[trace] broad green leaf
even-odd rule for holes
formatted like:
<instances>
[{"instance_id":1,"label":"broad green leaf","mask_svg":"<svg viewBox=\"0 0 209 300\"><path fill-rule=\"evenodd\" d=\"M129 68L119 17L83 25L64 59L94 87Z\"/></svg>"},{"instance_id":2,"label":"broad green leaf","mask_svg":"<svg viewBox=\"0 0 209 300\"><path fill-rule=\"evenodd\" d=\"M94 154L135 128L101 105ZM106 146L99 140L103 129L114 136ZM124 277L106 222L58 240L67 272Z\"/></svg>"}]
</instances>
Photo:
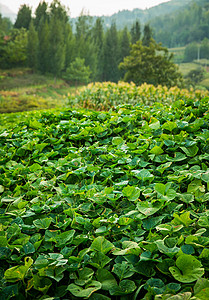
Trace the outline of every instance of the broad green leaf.
<instances>
[{"instance_id":1,"label":"broad green leaf","mask_svg":"<svg viewBox=\"0 0 209 300\"><path fill-rule=\"evenodd\" d=\"M97 279L102 285L102 289L108 291L112 288L116 287L117 286L117 282L112 273L105 269L99 269L96 274Z\"/></svg>"},{"instance_id":2,"label":"broad green leaf","mask_svg":"<svg viewBox=\"0 0 209 300\"><path fill-rule=\"evenodd\" d=\"M38 290L39 291L40 291L45 294L48 290L52 284L52 282L49 278L43 277L38 276L40 275L33 275L33 281L34 289Z\"/></svg>"},{"instance_id":3,"label":"broad green leaf","mask_svg":"<svg viewBox=\"0 0 209 300\"><path fill-rule=\"evenodd\" d=\"M86 284L92 279L94 272L92 269L85 267L85 268L78 270L78 279L75 280L75 284L82 286Z\"/></svg>"},{"instance_id":4,"label":"broad green leaf","mask_svg":"<svg viewBox=\"0 0 209 300\"><path fill-rule=\"evenodd\" d=\"M124 143L124 140L120 137L114 137L112 140L112 144L116 146L120 145Z\"/></svg>"},{"instance_id":5,"label":"broad green leaf","mask_svg":"<svg viewBox=\"0 0 209 300\"><path fill-rule=\"evenodd\" d=\"M94 254L94 255L91 259L90 264L98 269L102 268L102 269L113 259L111 259L103 253L101 252L96 251Z\"/></svg>"},{"instance_id":6,"label":"broad green leaf","mask_svg":"<svg viewBox=\"0 0 209 300\"><path fill-rule=\"evenodd\" d=\"M154 179L154 175L151 174L150 171L149 171L145 169L141 169L143 170L138 171L140 170L133 170L132 172L134 175L135 176L139 179L143 180L141 181L145 181L149 180L150 182Z\"/></svg>"},{"instance_id":7,"label":"broad green leaf","mask_svg":"<svg viewBox=\"0 0 209 300\"><path fill-rule=\"evenodd\" d=\"M190 226L193 222L190 217L190 213L189 211L184 213L183 213L180 215L179 215L176 213L175 212L173 216L174 218L171 223L177 225L181 225L181 224L187 227Z\"/></svg>"},{"instance_id":8,"label":"broad green leaf","mask_svg":"<svg viewBox=\"0 0 209 300\"><path fill-rule=\"evenodd\" d=\"M132 186L128 186L124 188L123 188L122 192L124 196L128 198L130 201L134 201L138 199L140 195L140 189L137 187Z\"/></svg>"},{"instance_id":9,"label":"broad green leaf","mask_svg":"<svg viewBox=\"0 0 209 300\"><path fill-rule=\"evenodd\" d=\"M153 117L152 117L150 121L151 123L149 125L150 128L154 130L156 130L160 128L160 121L157 119Z\"/></svg>"},{"instance_id":10,"label":"broad green leaf","mask_svg":"<svg viewBox=\"0 0 209 300\"><path fill-rule=\"evenodd\" d=\"M209 280L204 278L199 278L201 279L198 279L194 287L194 293L196 297L197 295L198 294L204 289L208 289L209 287Z\"/></svg>"},{"instance_id":11,"label":"broad green leaf","mask_svg":"<svg viewBox=\"0 0 209 300\"><path fill-rule=\"evenodd\" d=\"M36 228L41 229L48 229L52 221L52 219L50 218L46 218L42 219L38 219L34 221L33 220L33 224L34 224Z\"/></svg>"},{"instance_id":12,"label":"broad green leaf","mask_svg":"<svg viewBox=\"0 0 209 300\"><path fill-rule=\"evenodd\" d=\"M137 205L137 209L143 214L147 216L153 215L154 214L161 209L162 203L158 202L153 203L147 202L138 202Z\"/></svg>"},{"instance_id":13,"label":"broad green leaf","mask_svg":"<svg viewBox=\"0 0 209 300\"><path fill-rule=\"evenodd\" d=\"M155 300L188 300L192 299L192 293L190 292L183 292L185 293L180 293L176 295L168 294L161 295L157 295L155 296Z\"/></svg>"},{"instance_id":14,"label":"broad green leaf","mask_svg":"<svg viewBox=\"0 0 209 300\"><path fill-rule=\"evenodd\" d=\"M91 281L90 283L83 288L77 285L72 283L73 284L68 285L67 290L71 292L75 297L77 297L85 299L89 298L94 292L101 289L102 288L102 284L100 282L96 281Z\"/></svg>"},{"instance_id":15,"label":"broad green leaf","mask_svg":"<svg viewBox=\"0 0 209 300\"><path fill-rule=\"evenodd\" d=\"M104 295L98 293L94 293L90 296L89 300L112 300L110 298Z\"/></svg>"},{"instance_id":16,"label":"broad green leaf","mask_svg":"<svg viewBox=\"0 0 209 300\"><path fill-rule=\"evenodd\" d=\"M1 260L9 258L10 254L11 256L11 250L7 247L3 247L5 246L1 247L0 245L0 260ZM1 240L0 238L0 242L1 244Z\"/></svg>"},{"instance_id":17,"label":"broad green leaf","mask_svg":"<svg viewBox=\"0 0 209 300\"><path fill-rule=\"evenodd\" d=\"M187 156L192 157L193 157L198 154L199 148L195 145L194 145L190 147L185 148L187 147L181 147L181 148Z\"/></svg>"},{"instance_id":18,"label":"broad green leaf","mask_svg":"<svg viewBox=\"0 0 209 300\"><path fill-rule=\"evenodd\" d=\"M185 160L187 158L185 154L184 156L184 154L180 152L177 152L175 153L173 158L169 157L168 160L172 162L177 162Z\"/></svg>"},{"instance_id":19,"label":"broad green leaf","mask_svg":"<svg viewBox=\"0 0 209 300\"><path fill-rule=\"evenodd\" d=\"M169 121L165 122L162 126L162 128L167 130L171 132L173 131L173 129L177 128L177 124L174 122Z\"/></svg>"},{"instance_id":20,"label":"broad green leaf","mask_svg":"<svg viewBox=\"0 0 209 300\"><path fill-rule=\"evenodd\" d=\"M155 242L156 246L157 245L159 251L167 255L172 257L177 253L179 252L180 248L179 248L175 246L172 248L167 247L164 242L164 240L158 240L156 241Z\"/></svg>"},{"instance_id":21,"label":"broad green leaf","mask_svg":"<svg viewBox=\"0 0 209 300\"><path fill-rule=\"evenodd\" d=\"M98 237L92 242L91 249L94 250L101 252L104 254L105 254L115 248L114 245L102 236L101 238L101 236L99 237Z\"/></svg>"},{"instance_id":22,"label":"broad green leaf","mask_svg":"<svg viewBox=\"0 0 209 300\"><path fill-rule=\"evenodd\" d=\"M74 234L75 234L75 230L70 230L65 232L64 232L56 236L55 239L57 246L58 247L63 247L61 246L66 245L72 242Z\"/></svg>"},{"instance_id":23,"label":"broad green leaf","mask_svg":"<svg viewBox=\"0 0 209 300\"><path fill-rule=\"evenodd\" d=\"M121 262L123 263L117 263L114 265L113 266L112 272L113 272L117 275L120 280L121 280L131 277L135 272L132 265L125 261Z\"/></svg>"},{"instance_id":24,"label":"broad green leaf","mask_svg":"<svg viewBox=\"0 0 209 300\"><path fill-rule=\"evenodd\" d=\"M0 186L0 193L3 193L4 192L4 188L1 184Z\"/></svg>"},{"instance_id":25,"label":"broad green leaf","mask_svg":"<svg viewBox=\"0 0 209 300\"><path fill-rule=\"evenodd\" d=\"M130 254L136 255L138 256L142 251L141 249L136 242L128 241L124 241L123 243L122 241L122 245L123 249L122 250L118 249L113 250L112 254L113 253L115 255L132 255Z\"/></svg>"},{"instance_id":26,"label":"broad green leaf","mask_svg":"<svg viewBox=\"0 0 209 300\"><path fill-rule=\"evenodd\" d=\"M183 254L178 257L176 261L176 267L170 267L169 269L173 277L178 281L185 283L190 283L195 281L201 277L202 277L204 273L204 269L200 267L202 266L201 262L191 255Z\"/></svg>"},{"instance_id":27,"label":"broad green leaf","mask_svg":"<svg viewBox=\"0 0 209 300\"><path fill-rule=\"evenodd\" d=\"M111 288L109 291L110 295L114 296L125 295L131 294L131 293L135 291L136 287L135 283L133 282L135 281L128 280L124 280L119 283L119 286Z\"/></svg>"},{"instance_id":28,"label":"broad green leaf","mask_svg":"<svg viewBox=\"0 0 209 300\"><path fill-rule=\"evenodd\" d=\"M15 281L23 280L25 276L33 262L31 258L26 257L25 260L25 265L20 266L16 266L6 270L4 274L4 277L6 281L11 282L17 282Z\"/></svg>"},{"instance_id":29,"label":"broad green leaf","mask_svg":"<svg viewBox=\"0 0 209 300\"><path fill-rule=\"evenodd\" d=\"M150 153L157 155L159 155L163 153L164 153L164 152L161 147L160 147L156 145L156 146L153 147L150 151Z\"/></svg>"}]
</instances>

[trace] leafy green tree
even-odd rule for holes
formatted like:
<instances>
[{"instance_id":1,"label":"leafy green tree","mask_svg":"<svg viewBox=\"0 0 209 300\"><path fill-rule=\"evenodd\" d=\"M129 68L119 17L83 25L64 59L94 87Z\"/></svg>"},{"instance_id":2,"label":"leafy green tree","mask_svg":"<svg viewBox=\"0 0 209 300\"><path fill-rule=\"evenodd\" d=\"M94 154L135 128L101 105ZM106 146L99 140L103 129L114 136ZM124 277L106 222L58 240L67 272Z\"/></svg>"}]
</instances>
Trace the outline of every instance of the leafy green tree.
<instances>
[{"instance_id":1,"label":"leafy green tree","mask_svg":"<svg viewBox=\"0 0 209 300\"><path fill-rule=\"evenodd\" d=\"M169 87L174 86L180 84L181 80L181 76L178 71L178 67L172 62L172 54L169 54L168 49L157 44L152 38L148 46L144 46L141 41L139 41L131 46L130 55L124 58L124 61L120 64L119 68L126 71L124 79L126 81L132 81L139 85L143 84L145 82L149 84L158 85L165 85Z\"/></svg>"},{"instance_id":2,"label":"leafy green tree","mask_svg":"<svg viewBox=\"0 0 209 300\"><path fill-rule=\"evenodd\" d=\"M67 69L63 76L63 78L69 82L72 82L77 87L78 84L86 84L89 82L90 78L90 74L91 72L89 67L85 65L85 60L81 58L77 57L70 65Z\"/></svg>"},{"instance_id":3,"label":"leafy green tree","mask_svg":"<svg viewBox=\"0 0 209 300\"><path fill-rule=\"evenodd\" d=\"M0 62L1 67L4 68L11 68L19 66L24 66L26 65L27 57L27 44L28 40L27 36L27 32L24 28L18 29L14 28L10 33L10 38L6 41L1 49Z\"/></svg>"},{"instance_id":4,"label":"leafy green tree","mask_svg":"<svg viewBox=\"0 0 209 300\"><path fill-rule=\"evenodd\" d=\"M33 21L31 21L31 23L29 27L28 37L27 54L28 66L35 70L37 70L38 66L38 42L39 44L38 37L38 33L37 33L33 24Z\"/></svg>"},{"instance_id":5,"label":"leafy green tree","mask_svg":"<svg viewBox=\"0 0 209 300\"><path fill-rule=\"evenodd\" d=\"M130 33L131 33L131 43L133 44L140 40L141 36L141 29L140 22L138 21L136 21L132 26Z\"/></svg>"},{"instance_id":6,"label":"leafy green tree","mask_svg":"<svg viewBox=\"0 0 209 300\"><path fill-rule=\"evenodd\" d=\"M12 24L9 18L2 17L1 12L0 15L0 35L3 36L7 35L12 28Z\"/></svg>"},{"instance_id":7,"label":"leafy green tree","mask_svg":"<svg viewBox=\"0 0 209 300\"><path fill-rule=\"evenodd\" d=\"M104 81L108 81L117 82L118 81L120 77L120 73L118 68L119 60L119 47L118 34L117 29L115 24L114 22L108 30L107 30L104 43L104 62L103 60L104 66L103 64L104 75L103 79Z\"/></svg>"},{"instance_id":8,"label":"leafy green tree","mask_svg":"<svg viewBox=\"0 0 209 300\"><path fill-rule=\"evenodd\" d=\"M19 29L22 28L29 29L29 27L32 17L32 11L30 7L25 4L21 6L18 12L16 21L15 22L14 27Z\"/></svg>"},{"instance_id":9,"label":"leafy green tree","mask_svg":"<svg viewBox=\"0 0 209 300\"><path fill-rule=\"evenodd\" d=\"M149 24L146 24L144 27L143 33L142 44L145 46L149 46L150 43L152 39L153 35L151 27L150 28Z\"/></svg>"}]
</instances>

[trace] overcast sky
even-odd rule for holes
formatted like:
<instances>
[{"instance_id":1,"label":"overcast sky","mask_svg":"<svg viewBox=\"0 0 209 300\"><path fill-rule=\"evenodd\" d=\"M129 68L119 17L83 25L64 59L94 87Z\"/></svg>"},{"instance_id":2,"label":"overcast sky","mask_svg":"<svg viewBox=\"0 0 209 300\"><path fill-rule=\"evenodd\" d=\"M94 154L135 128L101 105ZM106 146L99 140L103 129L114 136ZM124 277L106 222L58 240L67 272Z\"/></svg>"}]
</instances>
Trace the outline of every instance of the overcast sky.
<instances>
[{"instance_id":1,"label":"overcast sky","mask_svg":"<svg viewBox=\"0 0 209 300\"><path fill-rule=\"evenodd\" d=\"M112 0L101 0L103 1L95 0L61 0L61 3L70 9L70 14L72 18L79 15L83 8L88 11L90 15L94 15L98 16L103 15L111 15L116 12L120 10L126 9L131 10L135 8L139 8L143 9L151 7L164 2L168 2L170 0ZM40 0L0 0L0 3L10 8L13 12L17 13L19 8L22 4L26 4L33 8L33 12L39 4ZM45 2L51 3L53 1L49 0Z\"/></svg>"}]
</instances>

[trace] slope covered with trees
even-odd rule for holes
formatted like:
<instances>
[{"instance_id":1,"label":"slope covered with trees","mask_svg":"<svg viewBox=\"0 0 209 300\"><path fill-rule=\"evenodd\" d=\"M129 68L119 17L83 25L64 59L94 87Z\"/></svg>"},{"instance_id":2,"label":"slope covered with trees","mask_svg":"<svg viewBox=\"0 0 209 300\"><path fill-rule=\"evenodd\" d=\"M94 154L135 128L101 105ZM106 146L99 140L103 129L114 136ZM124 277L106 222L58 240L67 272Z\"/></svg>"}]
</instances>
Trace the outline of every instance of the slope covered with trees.
<instances>
[{"instance_id":1,"label":"slope covered with trees","mask_svg":"<svg viewBox=\"0 0 209 300\"><path fill-rule=\"evenodd\" d=\"M154 29L155 35L154 33L155 38L158 42L162 42L165 46L170 47L184 46L192 42L200 42L205 38L209 38L209 5L207 0L198 0L191 3L182 9L174 13L159 17L151 21L150 24Z\"/></svg>"},{"instance_id":2,"label":"slope covered with trees","mask_svg":"<svg viewBox=\"0 0 209 300\"><path fill-rule=\"evenodd\" d=\"M109 81L116 82L124 77L126 70L118 68L119 64L130 54L130 45L135 43L141 39L144 46L150 47L149 42L152 36L152 31L149 25L142 26L138 21L135 21L130 29L124 26L123 30L119 30L113 21L111 25L106 31L104 28L104 24L101 18L98 18L95 23L92 17L82 14L77 19L75 32L73 32L71 24L69 21L68 11L58 0L54 0L49 6L44 0L38 5L33 18L30 7L24 4L20 7L14 27L10 32L6 41L2 33L2 43L0 47L1 56L0 61L1 68L10 68L20 66L27 66L43 74L52 73L55 79L61 77L76 84L81 83L88 83L88 81ZM166 73L169 69L160 68ZM154 84L166 84L161 81ZM77 76L83 72L85 76ZM146 77L143 81L147 81Z\"/></svg>"}]
</instances>

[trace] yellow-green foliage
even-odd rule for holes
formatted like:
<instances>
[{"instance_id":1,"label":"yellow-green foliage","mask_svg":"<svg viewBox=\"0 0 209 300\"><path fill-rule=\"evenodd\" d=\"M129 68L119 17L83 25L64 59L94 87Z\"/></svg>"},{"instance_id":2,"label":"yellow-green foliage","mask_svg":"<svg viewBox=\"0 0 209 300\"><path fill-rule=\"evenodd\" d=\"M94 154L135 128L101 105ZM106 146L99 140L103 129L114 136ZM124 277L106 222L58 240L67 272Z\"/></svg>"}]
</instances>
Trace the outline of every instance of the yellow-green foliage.
<instances>
[{"instance_id":1,"label":"yellow-green foliage","mask_svg":"<svg viewBox=\"0 0 209 300\"><path fill-rule=\"evenodd\" d=\"M209 95L207 91L179 89L178 87L173 87L169 89L164 86L160 86L156 87L145 83L141 86L137 86L133 83L118 82L118 84L110 82L94 83L89 84L86 88L82 89L80 93L75 97L70 100L76 101L78 106L91 109L98 110L107 110L113 107L118 105L127 104L136 105L142 103L146 105L150 105L156 102L167 104L171 104L173 101L189 99L193 99L194 100L202 98Z\"/></svg>"}]
</instances>

